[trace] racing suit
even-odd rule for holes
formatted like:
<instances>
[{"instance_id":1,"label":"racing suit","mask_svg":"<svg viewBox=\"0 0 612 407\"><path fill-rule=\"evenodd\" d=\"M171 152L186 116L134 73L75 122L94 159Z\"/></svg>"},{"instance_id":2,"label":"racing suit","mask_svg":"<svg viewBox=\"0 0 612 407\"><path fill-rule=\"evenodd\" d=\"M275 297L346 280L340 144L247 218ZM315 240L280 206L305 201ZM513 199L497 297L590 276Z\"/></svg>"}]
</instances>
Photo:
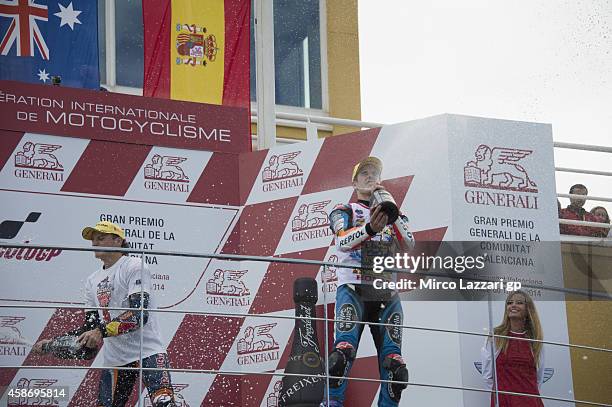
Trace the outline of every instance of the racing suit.
<instances>
[{"instance_id":1,"label":"racing suit","mask_svg":"<svg viewBox=\"0 0 612 407\"><path fill-rule=\"evenodd\" d=\"M334 348L330 354L329 371L331 376L348 377L351 367L356 355L364 325L348 321L358 321L402 325L403 315L400 299L394 290L374 289L372 282L376 279L389 279L394 277L389 273L378 274L358 269L338 268L338 286L335 311L336 319L348 322L336 322ZM394 224L385 226L382 231L375 233L369 224L370 216L369 202L361 200L355 203L337 206L330 214L330 225L335 234L337 253L340 263L360 264L362 257L361 245L368 241L376 241L387 242L399 249L410 250L414 245L414 239L408 228L408 219L401 214ZM377 350L380 376L381 380L408 381L408 373L401 356L402 327L370 325L370 329ZM393 407L398 405L404 385L382 383L378 405L382 407ZM342 406L348 381L343 379L331 380L330 381L330 405Z\"/></svg>"}]
</instances>

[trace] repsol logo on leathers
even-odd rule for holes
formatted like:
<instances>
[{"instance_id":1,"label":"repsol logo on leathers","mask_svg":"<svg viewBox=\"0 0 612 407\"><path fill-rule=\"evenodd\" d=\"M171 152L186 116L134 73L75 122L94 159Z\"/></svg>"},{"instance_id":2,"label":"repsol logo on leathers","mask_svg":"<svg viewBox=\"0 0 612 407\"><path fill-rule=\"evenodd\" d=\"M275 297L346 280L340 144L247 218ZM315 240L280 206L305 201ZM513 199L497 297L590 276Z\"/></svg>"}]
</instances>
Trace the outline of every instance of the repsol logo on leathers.
<instances>
[{"instance_id":1,"label":"repsol logo on leathers","mask_svg":"<svg viewBox=\"0 0 612 407\"><path fill-rule=\"evenodd\" d=\"M344 246L357 239L365 235L365 232L362 228L354 233L340 240L340 246Z\"/></svg>"}]
</instances>

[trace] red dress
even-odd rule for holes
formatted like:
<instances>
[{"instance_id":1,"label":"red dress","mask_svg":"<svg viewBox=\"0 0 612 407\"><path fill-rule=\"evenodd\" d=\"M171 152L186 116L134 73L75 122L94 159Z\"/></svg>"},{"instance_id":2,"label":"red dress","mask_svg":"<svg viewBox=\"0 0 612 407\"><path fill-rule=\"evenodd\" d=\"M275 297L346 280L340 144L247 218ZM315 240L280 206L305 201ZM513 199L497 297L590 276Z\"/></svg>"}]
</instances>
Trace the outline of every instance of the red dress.
<instances>
[{"instance_id":1,"label":"red dress","mask_svg":"<svg viewBox=\"0 0 612 407\"><path fill-rule=\"evenodd\" d=\"M509 339L508 347L505 352L500 352L496 359L497 377L498 386L500 391L506 391L539 395L537 379L537 371L533 355L531 349L530 342L526 341ZM541 399L533 397L499 394L499 407L544 407L543 403ZM510 331L507 336L525 338L525 333L517 333ZM495 406L495 393L493 393L491 399L491 407Z\"/></svg>"}]
</instances>

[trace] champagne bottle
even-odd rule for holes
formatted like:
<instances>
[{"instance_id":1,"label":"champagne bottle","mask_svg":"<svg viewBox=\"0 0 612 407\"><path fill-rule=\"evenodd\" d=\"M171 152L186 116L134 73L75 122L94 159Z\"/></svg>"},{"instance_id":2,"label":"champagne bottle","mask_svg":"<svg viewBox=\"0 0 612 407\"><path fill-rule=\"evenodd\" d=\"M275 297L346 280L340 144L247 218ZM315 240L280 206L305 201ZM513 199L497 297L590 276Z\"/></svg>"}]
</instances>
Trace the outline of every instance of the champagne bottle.
<instances>
[{"instance_id":1,"label":"champagne bottle","mask_svg":"<svg viewBox=\"0 0 612 407\"><path fill-rule=\"evenodd\" d=\"M83 346L78 342L78 337L74 335L63 335L53 339L51 342L43 344L42 349L44 353L50 353L59 358L64 359L92 359L95 355L98 349L94 349Z\"/></svg>"},{"instance_id":2,"label":"champagne bottle","mask_svg":"<svg viewBox=\"0 0 612 407\"><path fill-rule=\"evenodd\" d=\"M393 224L397 219L399 215L399 210L397 205L392 195L387 191L383 189L380 189L373 192L372 195L370 205L372 207L380 205L382 211L386 214L388 218L387 223L389 225Z\"/></svg>"},{"instance_id":3,"label":"champagne bottle","mask_svg":"<svg viewBox=\"0 0 612 407\"><path fill-rule=\"evenodd\" d=\"M282 380L282 388L279 395L278 407L318 407L323 398L325 383L323 364L321 359L315 321L308 319L296 319L295 323L292 349L285 369L286 373L314 375L321 375L321 377L284 376ZM311 318L316 316L315 309L317 298L317 282L311 278L298 278L294 283L295 316Z\"/></svg>"}]
</instances>

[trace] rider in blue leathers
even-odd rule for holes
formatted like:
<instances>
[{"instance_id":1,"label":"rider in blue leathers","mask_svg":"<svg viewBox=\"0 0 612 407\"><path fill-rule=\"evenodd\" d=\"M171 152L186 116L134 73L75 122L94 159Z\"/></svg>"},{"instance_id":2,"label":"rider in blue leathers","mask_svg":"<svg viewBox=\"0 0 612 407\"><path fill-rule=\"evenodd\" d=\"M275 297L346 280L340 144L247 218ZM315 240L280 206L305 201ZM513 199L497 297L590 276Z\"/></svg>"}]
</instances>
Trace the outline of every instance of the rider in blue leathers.
<instances>
[{"instance_id":1,"label":"rider in blue leathers","mask_svg":"<svg viewBox=\"0 0 612 407\"><path fill-rule=\"evenodd\" d=\"M329 374L343 379L330 379L330 407L341 407L343 403L348 382L344 377L348 377L351 367L356 355L364 325L349 321L358 321L402 325L403 317L401 303L395 291L386 289L375 289L371 283L376 279L393 279L389 273L375 274L358 269L338 268L338 288L336 296L336 319L347 321L336 323L334 347L329 356ZM414 245L414 239L408 228L408 220L402 213L393 224L387 225L387 216L379 206L370 208L370 199L374 191L383 188L379 183L382 169L382 162L376 157L368 157L355 165L353 172L353 186L357 193L358 202L338 206L330 213L330 225L335 234L337 253L340 262L360 265L362 245L369 241L376 242L384 242L397 250L410 250ZM369 325L378 354L380 375L381 380L399 381L408 382L408 372L401 356L402 327ZM378 403L378 407L394 407L398 405L405 384L382 383Z\"/></svg>"}]
</instances>

